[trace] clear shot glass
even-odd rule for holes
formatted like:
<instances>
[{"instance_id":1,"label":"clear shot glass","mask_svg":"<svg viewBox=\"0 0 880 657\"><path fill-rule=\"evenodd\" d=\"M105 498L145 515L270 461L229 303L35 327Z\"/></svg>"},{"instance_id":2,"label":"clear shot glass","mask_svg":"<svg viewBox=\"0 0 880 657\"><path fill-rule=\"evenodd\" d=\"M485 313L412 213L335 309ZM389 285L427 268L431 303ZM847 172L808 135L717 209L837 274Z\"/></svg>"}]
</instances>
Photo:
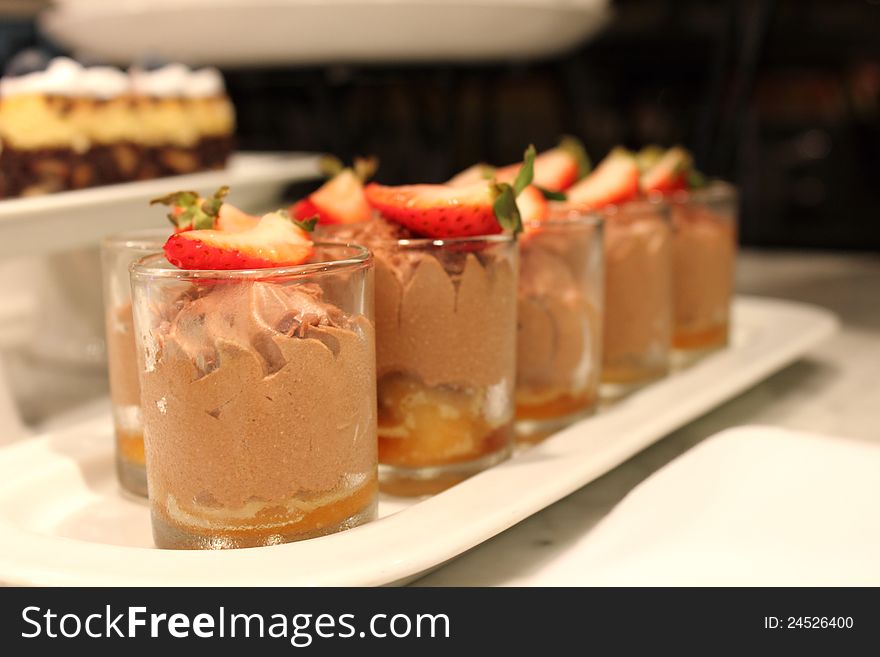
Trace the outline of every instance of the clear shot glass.
<instances>
[{"instance_id":1,"label":"clear shot glass","mask_svg":"<svg viewBox=\"0 0 880 657\"><path fill-rule=\"evenodd\" d=\"M514 409L518 248L514 237L503 235L464 238L387 240L371 245L376 261L376 305L379 457L382 486L388 493L411 496L437 492L509 457L514 434Z\"/></svg>"},{"instance_id":2,"label":"clear shot glass","mask_svg":"<svg viewBox=\"0 0 880 657\"><path fill-rule=\"evenodd\" d=\"M669 370L673 320L672 265L672 232L668 205L662 202L635 201L619 206L611 206L601 211L605 222L605 259L602 394L604 398L613 399L667 375Z\"/></svg>"},{"instance_id":3,"label":"clear shot glass","mask_svg":"<svg viewBox=\"0 0 880 657\"><path fill-rule=\"evenodd\" d=\"M138 259L161 251L163 244L171 232L167 229L128 231L104 239L101 247L107 354L112 409L115 434L115 460L118 479L124 490L140 496L147 496L143 433L140 404L140 394L133 322L129 266Z\"/></svg>"},{"instance_id":4,"label":"clear shot glass","mask_svg":"<svg viewBox=\"0 0 880 657\"><path fill-rule=\"evenodd\" d=\"M724 346L729 342L730 318L737 244L738 199L736 190L732 185L719 181L712 181L707 187L674 195L671 200L673 231L673 283L674 317L673 347L677 354L687 359L699 356Z\"/></svg>"},{"instance_id":5,"label":"clear shot glass","mask_svg":"<svg viewBox=\"0 0 880 657\"><path fill-rule=\"evenodd\" d=\"M154 540L159 548L208 549L262 546L321 536L356 526L376 518L378 486L376 423L375 333L373 319L373 264L368 250L355 245L317 243L310 263L297 266L243 271L177 270L160 255L145 258L132 265L131 272L147 466Z\"/></svg>"},{"instance_id":6,"label":"clear shot glass","mask_svg":"<svg viewBox=\"0 0 880 657\"><path fill-rule=\"evenodd\" d=\"M601 360L603 289L603 220L595 213L571 210L553 210L548 220L527 225L525 233L520 236L520 272L518 288L518 317L516 403L517 437L520 442L535 443L570 422L595 410L598 402Z\"/></svg>"}]
</instances>

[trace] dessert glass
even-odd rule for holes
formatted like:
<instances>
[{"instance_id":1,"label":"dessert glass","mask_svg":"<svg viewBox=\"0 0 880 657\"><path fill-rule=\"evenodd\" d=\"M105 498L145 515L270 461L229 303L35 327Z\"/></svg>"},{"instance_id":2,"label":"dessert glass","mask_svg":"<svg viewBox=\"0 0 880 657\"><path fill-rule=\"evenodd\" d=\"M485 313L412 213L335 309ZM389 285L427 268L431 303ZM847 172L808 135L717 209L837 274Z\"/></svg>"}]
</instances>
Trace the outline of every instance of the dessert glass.
<instances>
[{"instance_id":1,"label":"dessert glass","mask_svg":"<svg viewBox=\"0 0 880 657\"><path fill-rule=\"evenodd\" d=\"M513 441L518 247L513 236L497 235L462 238L386 240L372 245L376 259L376 292L379 461L383 490L398 495L419 495L440 491L510 456Z\"/></svg>"},{"instance_id":2,"label":"dessert glass","mask_svg":"<svg viewBox=\"0 0 880 657\"><path fill-rule=\"evenodd\" d=\"M378 493L372 259L366 248L343 244L317 244L310 264L259 270L209 271L175 269L160 255L141 259L131 269L153 534L157 547L214 549L261 546L326 535L376 518Z\"/></svg>"},{"instance_id":3,"label":"dessert glass","mask_svg":"<svg viewBox=\"0 0 880 657\"><path fill-rule=\"evenodd\" d=\"M674 195L671 200L673 231L673 282L674 316L673 348L685 358L697 356L726 345L728 341L737 237L737 195L735 187L716 180L704 188Z\"/></svg>"},{"instance_id":4,"label":"dessert glass","mask_svg":"<svg viewBox=\"0 0 880 657\"><path fill-rule=\"evenodd\" d=\"M531 224L520 238L520 272L518 288L518 326L516 400L517 438L522 442L536 442L577 417L592 412L596 408L601 367L601 331L603 296L603 219L591 212L553 210L548 220Z\"/></svg>"},{"instance_id":5,"label":"dessert glass","mask_svg":"<svg viewBox=\"0 0 880 657\"><path fill-rule=\"evenodd\" d=\"M160 251L170 232L167 228L126 232L105 238L101 246L107 353L110 388L116 447L115 452L116 472L120 484L126 491L143 496L147 495L143 433L140 405L140 393L132 312L129 266L136 260Z\"/></svg>"},{"instance_id":6,"label":"dessert glass","mask_svg":"<svg viewBox=\"0 0 880 657\"><path fill-rule=\"evenodd\" d=\"M611 206L601 211L605 222L605 261L602 396L613 399L666 375L669 370L673 312L672 283L672 233L668 205L661 202L635 201L619 206Z\"/></svg>"}]
</instances>

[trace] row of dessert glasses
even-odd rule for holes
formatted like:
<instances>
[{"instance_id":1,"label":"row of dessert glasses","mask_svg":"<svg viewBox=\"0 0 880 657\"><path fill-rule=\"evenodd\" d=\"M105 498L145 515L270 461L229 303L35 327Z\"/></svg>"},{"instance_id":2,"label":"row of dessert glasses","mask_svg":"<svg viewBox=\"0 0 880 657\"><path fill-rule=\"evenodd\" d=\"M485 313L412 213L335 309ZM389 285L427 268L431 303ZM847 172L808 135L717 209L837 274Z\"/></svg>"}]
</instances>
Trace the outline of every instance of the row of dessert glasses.
<instances>
[{"instance_id":1,"label":"row of dessert glasses","mask_svg":"<svg viewBox=\"0 0 880 657\"><path fill-rule=\"evenodd\" d=\"M640 189L648 172L669 167L670 152L658 156L648 169L634 155L613 151L590 175L582 176L582 153L567 143L524 163L487 171L482 164L442 185L363 186L370 167L339 168L319 190L270 221L247 215L225 202L222 192L210 200L186 193L167 198L176 235L166 241L168 232L111 237L104 246L108 339L119 479L128 491L150 494L155 538L160 547L212 548L262 545L312 537L351 527L376 517L377 468L386 491L410 496L436 492L508 457L516 436L530 442L596 409L601 391L616 395L667 374L673 346L699 353L727 342L735 236L735 194L723 183L690 190L679 162L655 189ZM317 216L321 241L293 251L268 226Z\"/></svg>"}]
</instances>

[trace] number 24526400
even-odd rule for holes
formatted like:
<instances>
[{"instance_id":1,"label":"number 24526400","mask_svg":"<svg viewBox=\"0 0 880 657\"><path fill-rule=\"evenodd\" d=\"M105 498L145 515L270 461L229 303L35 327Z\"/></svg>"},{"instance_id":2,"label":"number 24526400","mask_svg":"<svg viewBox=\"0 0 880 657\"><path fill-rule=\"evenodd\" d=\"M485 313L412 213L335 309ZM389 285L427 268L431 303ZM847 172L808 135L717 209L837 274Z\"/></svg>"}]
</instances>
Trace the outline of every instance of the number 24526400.
<instances>
[{"instance_id":1,"label":"number 24526400","mask_svg":"<svg viewBox=\"0 0 880 657\"><path fill-rule=\"evenodd\" d=\"M767 629L851 629L854 625L854 621L852 617L798 616L781 617L771 616L764 616L764 627Z\"/></svg>"}]
</instances>

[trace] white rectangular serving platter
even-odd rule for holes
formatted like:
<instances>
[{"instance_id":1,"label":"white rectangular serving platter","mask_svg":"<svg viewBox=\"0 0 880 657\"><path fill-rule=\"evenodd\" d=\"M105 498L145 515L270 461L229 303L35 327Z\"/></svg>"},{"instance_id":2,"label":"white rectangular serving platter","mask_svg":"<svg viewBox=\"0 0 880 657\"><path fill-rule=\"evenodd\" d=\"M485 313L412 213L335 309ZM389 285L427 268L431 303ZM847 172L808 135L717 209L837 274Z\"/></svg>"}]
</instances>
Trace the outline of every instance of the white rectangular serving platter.
<instances>
[{"instance_id":1,"label":"white rectangular serving platter","mask_svg":"<svg viewBox=\"0 0 880 657\"><path fill-rule=\"evenodd\" d=\"M0 449L0 585L193 585L290 585L377 585L406 582L468 550L594 480L664 436L797 359L837 329L837 319L825 309L784 301L741 296L734 304L734 336L730 347L646 388L597 415L574 424L506 462L429 499L413 501L382 499L378 521L343 533L297 543L252 549L205 552L159 550L152 547L147 503L121 495L115 481L111 419L102 417L62 431L55 431Z\"/></svg>"},{"instance_id":2,"label":"white rectangular serving platter","mask_svg":"<svg viewBox=\"0 0 880 657\"><path fill-rule=\"evenodd\" d=\"M191 189L204 194L211 193L223 184L231 187L230 201L243 207L262 205L279 196L285 186L292 182L314 179L321 176L317 154L260 152L234 154L225 169L164 178L102 186L41 196L0 200L0 258L45 254L96 243L108 234L128 230L156 227L157 211L148 205L150 200L174 190Z\"/></svg>"}]
</instances>

